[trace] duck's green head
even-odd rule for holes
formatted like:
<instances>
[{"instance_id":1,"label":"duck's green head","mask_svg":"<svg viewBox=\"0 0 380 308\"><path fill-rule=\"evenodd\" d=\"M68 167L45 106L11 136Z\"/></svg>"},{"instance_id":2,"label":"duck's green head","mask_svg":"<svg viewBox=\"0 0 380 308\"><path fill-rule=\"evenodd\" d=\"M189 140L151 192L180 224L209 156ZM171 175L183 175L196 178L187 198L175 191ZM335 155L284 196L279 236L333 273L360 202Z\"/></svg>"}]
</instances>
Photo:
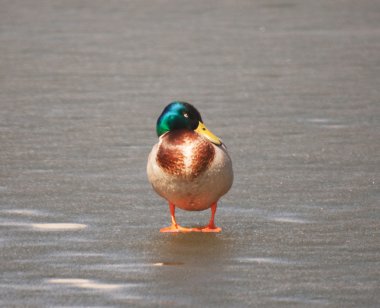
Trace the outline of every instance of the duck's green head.
<instances>
[{"instance_id":1,"label":"duck's green head","mask_svg":"<svg viewBox=\"0 0 380 308\"><path fill-rule=\"evenodd\" d=\"M159 118L158 118L156 127L157 135L160 136L167 132L179 129L187 129L195 131L202 135L215 144L220 145L221 143L220 139L217 137L207 129L203 122L200 114L196 108L190 104L186 102L175 101L166 106Z\"/></svg>"}]
</instances>

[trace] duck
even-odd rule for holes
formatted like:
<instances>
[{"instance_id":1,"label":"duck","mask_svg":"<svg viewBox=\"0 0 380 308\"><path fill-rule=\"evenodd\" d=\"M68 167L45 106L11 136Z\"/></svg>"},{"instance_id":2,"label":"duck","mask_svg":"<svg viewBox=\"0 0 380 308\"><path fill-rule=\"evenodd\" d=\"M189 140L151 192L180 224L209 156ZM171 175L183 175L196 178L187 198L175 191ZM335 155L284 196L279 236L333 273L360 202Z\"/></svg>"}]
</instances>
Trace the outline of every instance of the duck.
<instances>
[{"instance_id":1,"label":"duck","mask_svg":"<svg viewBox=\"0 0 380 308\"><path fill-rule=\"evenodd\" d=\"M198 110L188 102L174 101L166 106L156 122L156 132L159 140L153 147L148 157L147 166L147 173L148 179L156 193L168 202L171 218L171 226L160 229L160 232L169 232L173 233L184 232L221 232L222 228L215 226L215 216L219 199L229 191L233 182L233 172L231 159L223 142L206 127ZM183 227L178 224L175 215L176 208L187 211L200 211L211 209L211 215L208 225L200 227Z\"/></svg>"}]
</instances>

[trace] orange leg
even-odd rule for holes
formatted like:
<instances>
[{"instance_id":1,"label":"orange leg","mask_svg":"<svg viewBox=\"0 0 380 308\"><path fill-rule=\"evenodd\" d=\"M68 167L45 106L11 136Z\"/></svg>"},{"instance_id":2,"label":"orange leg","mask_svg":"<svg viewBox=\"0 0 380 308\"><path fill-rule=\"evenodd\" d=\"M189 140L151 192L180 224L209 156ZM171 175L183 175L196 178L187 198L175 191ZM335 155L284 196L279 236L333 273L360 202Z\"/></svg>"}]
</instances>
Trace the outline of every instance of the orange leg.
<instances>
[{"instance_id":1,"label":"orange leg","mask_svg":"<svg viewBox=\"0 0 380 308\"><path fill-rule=\"evenodd\" d=\"M222 229L218 227L216 227L214 222L215 218L215 215L217 207L217 203L214 203L211 207L211 217L208 225L202 228L201 227L201 232L217 232L215 233L221 232Z\"/></svg>"},{"instance_id":2,"label":"orange leg","mask_svg":"<svg viewBox=\"0 0 380 308\"><path fill-rule=\"evenodd\" d=\"M172 225L171 226L160 229L160 232L178 233L179 232L190 232L194 230L191 228L185 228L178 225L175 218L175 206L173 203L169 202L169 205L171 216Z\"/></svg>"}]
</instances>

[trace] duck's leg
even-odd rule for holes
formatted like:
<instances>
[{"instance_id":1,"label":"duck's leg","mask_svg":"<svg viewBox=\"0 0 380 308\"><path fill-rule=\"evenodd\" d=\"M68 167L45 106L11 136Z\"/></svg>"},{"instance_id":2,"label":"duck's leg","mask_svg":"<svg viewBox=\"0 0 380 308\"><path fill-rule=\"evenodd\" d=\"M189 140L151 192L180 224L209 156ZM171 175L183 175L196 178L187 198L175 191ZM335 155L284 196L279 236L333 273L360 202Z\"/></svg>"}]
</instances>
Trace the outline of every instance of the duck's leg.
<instances>
[{"instance_id":1,"label":"duck's leg","mask_svg":"<svg viewBox=\"0 0 380 308\"><path fill-rule=\"evenodd\" d=\"M202 228L201 229L202 232L221 232L222 229L218 227L216 227L214 222L216 210L217 208L217 203L213 203L211 207L211 217L208 225Z\"/></svg>"},{"instance_id":2,"label":"duck's leg","mask_svg":"<svg viewBox=\"0 0 380 308\"><path fill-rule=\"evenodd\" d=\"M169 202L169 205L171 216L172 225L171 226L160 229L160 232L169 232L173 233L184 232L189 232L194 231L190 228L185 228L178 225L175 218L175 206L173 203Z\"/></svg>"}]
</instances>

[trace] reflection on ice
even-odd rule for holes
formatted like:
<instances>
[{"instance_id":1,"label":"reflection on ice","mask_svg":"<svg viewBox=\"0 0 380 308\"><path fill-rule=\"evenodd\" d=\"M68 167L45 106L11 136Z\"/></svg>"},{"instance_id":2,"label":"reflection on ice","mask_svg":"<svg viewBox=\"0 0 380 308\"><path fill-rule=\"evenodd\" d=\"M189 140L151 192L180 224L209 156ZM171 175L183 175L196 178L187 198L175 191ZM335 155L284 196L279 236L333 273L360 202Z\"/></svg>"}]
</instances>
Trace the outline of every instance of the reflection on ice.
<instances>
[{"instance_id":1,"label":"reflection on ice","mask_svg":"<svg viewBox=\"0 0 380 308\"><path fill-rule=\"evenodd\" d=\"M241 263L249 263L268 264L284 264L288 265L293 263L292 261L280 259L279 258L263 257L245 257L243 258L238 258L237 261Z\"/></svg>"},{"instance_id":2,"label":"reflection on ice","mask_svg":"<svg viewBox=\"0 0 380 308\"><path fill-rule=\"evenodd\" d=\"M322 305L328 305L329 303L329 301L323 298L310 298L303 296L293 296L289 297L273 297L272 299L277 302L281 302L285 304L312 304L317 305L315 304Z\"/></svg>"},{"instance_id":3,"label":"reflection on ice","mask_svg":"<svg viewBox=\"0 0 380 308\"><path fill-rule=\"evenodd\" d=\"M157 262L159 263L154 263L153 266L173 266L184 265L184 263L182 262Z\"/></svg>"},{"instance_id":4,"label":"reflection on ice","mask_svg":"<svg viewBox=\"0 0 380 308\"><path fill-rule=\"evenodd\" d=\"M341 123L341 121L336 119L324 118L308 118L306 119L300 119L299 122L304 122L312 124L322 126L320 127L333 128L343 128L347 127L347 124Z\"/></svg>"},{"instance_id":5,"label":"reflection on ice","mask_svg":"<svg viewBox=\"0 0 380 308\"><path fill-rule=\"evenodd\" d=\"M46 216L46 214L42 213L40 213L42 212L37 210L23 209L8 209L0 211L1 212L5 214L11 215L28 216Z\"/></svg>"},{"instance_id":6,"label":"reflection on ice","mask_svg":"<svg viewBox=\"0 0 380 308\"><path fill-rule=\"evenodd\" d=\"M35 224L31 224L31 225L34 229L46 231L62 231L79 230L83 229L87 227L88 226L84 224L68 223L39 223Z\"/></svg>"},{"instance_id":7,"label":"reflection on ice","mask_svg":"<svg viewBox=\"0 0 380 308\"><path fill-rule=\"evenodd\" d=\"M92 280L86 279L82 279L74 278L70 279L64 278L53 278L48 280L49 283L57 284L61 284L74 287L85 288L89 289L106 290L113 290L120 289L122 286L118 284L109 284L96 282Z\"/></svg>"},{"instance_id":8,"label":"reflection on ice","mask_svg":"<svg viewBox=\"0 0 380 308\"><path fill-rule=\"evenodd\" d=\"M277 222L291 223L302 224L310 223L310 222L304 219L293 217L274 217L273 220Z\"/></svg>"}]
</instances>

